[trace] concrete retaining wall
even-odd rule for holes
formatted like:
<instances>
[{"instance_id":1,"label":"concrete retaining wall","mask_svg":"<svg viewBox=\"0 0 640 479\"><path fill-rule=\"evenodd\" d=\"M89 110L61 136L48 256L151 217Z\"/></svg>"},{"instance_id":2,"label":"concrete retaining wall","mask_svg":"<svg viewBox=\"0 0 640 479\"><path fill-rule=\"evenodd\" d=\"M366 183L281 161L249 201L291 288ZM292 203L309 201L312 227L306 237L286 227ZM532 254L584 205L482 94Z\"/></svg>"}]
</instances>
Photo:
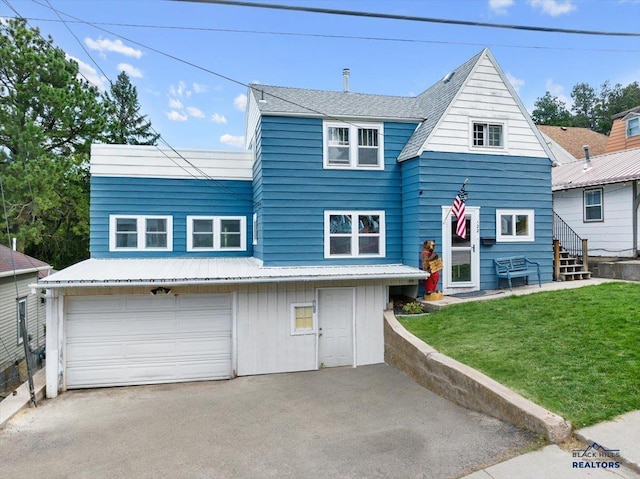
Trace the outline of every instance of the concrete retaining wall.
<instances>
[{"instance_id":1,"label":"concrete retaining wall","mask_svg":"<svg viewBox=\"0 0 640 479\"><path fill-rule=\"evenodd\" d=\"M554 443L560 443L571 435L571 424L559 416L537 405L476 370L440 353L404 329L395 317L392 311L385 311L384 335L385 339L385 359L386 363L400 370L423 386L460 405L515 424L520 427L542 435Z\"/></svg>"}]
</instances>

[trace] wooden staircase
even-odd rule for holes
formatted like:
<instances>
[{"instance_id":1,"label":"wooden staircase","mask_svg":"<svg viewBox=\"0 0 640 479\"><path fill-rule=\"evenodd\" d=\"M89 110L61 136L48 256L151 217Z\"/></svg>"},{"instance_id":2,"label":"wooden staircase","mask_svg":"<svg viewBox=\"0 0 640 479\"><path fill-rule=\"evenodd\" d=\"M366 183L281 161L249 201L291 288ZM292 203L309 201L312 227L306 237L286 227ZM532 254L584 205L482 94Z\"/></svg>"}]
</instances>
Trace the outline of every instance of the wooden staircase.
<instances>
[{"instance_id":1,"label":"wooden staircase","mask_svg":"<svg viewBox=\"0 0 640 479\"><path fill-rule=\"evenodd\" d=\"M554 280L559 281L585 280L591 278L592 274L588 269L588 244L587 239L581 239L554 211L553 220L553 236Z\"/></svg>"},{"instance_id":2,"label":"wooden staircase","mask_svg":"<svg viewBox=\"0 0 640 479\"><path fill-rule=\"evenodd\" d=\"M578 260L580 259L566 251L560 251L559 264L559 276L557 280L565 281L582 280L590 279L592 274L591 272L586 270L583 263Z\"/></svg>"}]
</instances>

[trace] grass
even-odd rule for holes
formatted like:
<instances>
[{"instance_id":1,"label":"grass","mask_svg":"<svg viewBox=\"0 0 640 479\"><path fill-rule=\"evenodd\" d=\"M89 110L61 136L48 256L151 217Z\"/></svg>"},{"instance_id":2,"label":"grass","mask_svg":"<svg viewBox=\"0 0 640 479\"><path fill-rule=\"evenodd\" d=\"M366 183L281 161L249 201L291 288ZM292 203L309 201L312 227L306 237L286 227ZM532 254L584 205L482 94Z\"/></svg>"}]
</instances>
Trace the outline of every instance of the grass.
<instances>
[{"instance_id":1,"label":"grass","mask_svg":"<svg viewBox=\"0 0 640 479\"><path fill-rule=\"evenodd\" d=\"M620 414L640 408L640 284L617 282L568 290L547 292L453 305L435 313L414 317L398 318L405 328L439 351L477 369L536 403L570 420L575 427L582 427L613 418Z\"/></svg>"}]
</instances>

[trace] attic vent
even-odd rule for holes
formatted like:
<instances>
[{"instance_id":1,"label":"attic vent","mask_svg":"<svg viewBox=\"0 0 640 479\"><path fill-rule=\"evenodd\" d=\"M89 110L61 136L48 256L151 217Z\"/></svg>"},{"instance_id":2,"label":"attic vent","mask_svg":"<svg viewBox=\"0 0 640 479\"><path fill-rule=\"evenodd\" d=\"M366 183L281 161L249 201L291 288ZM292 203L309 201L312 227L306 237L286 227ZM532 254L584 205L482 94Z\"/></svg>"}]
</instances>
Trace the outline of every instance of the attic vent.
<instances>
[{"instance_id":1,"label":"attic vent","mask_svg":"<svg viewBox=\"0 0 640 479\"><path fill-rule=\"evenodd\" d=\"M451 71L453 72L449 72L442 80L443 83L447 83L451 80L455 73L455 71Z\"/></svg>"}]
</instances>

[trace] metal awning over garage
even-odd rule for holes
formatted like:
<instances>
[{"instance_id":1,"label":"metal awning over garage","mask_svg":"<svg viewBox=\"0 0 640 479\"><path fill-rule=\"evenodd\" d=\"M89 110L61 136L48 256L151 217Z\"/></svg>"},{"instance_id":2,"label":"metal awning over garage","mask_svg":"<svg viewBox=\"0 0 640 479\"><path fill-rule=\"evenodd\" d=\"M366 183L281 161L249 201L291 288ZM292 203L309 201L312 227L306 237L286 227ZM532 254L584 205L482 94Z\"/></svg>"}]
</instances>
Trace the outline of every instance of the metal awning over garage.
<instances>
[{"instance_id":1,"label":"metal awning over garage","mask_svg":"<svg viewBox=\"0 0 640 479\"><path fill-rule=\"evenodd\" d=\"M401 264L289 267L263 267L259 261L251 257L245 258L160 258L138 259L90 259L76 264L39 281L37 287L50 288L68 288L106 286L149 286L166 284L173 285L216 284L236 284L266 282L282 282L332 280L401 279L423 279L425 275L424 271Z\"/></svg>"}]
</instances>

